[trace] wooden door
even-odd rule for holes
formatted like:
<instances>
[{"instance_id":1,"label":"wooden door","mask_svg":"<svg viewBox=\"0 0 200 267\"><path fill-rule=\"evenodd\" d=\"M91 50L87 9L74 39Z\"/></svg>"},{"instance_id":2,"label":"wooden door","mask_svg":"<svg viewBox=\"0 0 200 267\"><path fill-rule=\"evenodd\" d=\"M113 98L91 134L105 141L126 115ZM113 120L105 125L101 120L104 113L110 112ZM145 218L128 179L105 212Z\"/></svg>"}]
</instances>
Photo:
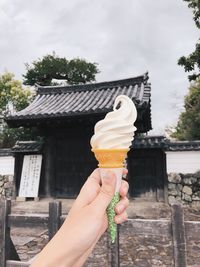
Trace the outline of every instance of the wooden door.
<instances>
[{"instance_id":1,"label":"wooden door","mask_svg":"<svg viewBox=\"0 0 200 267\"><path fill-rule=\"evenodd\" d=\"M166 175L166 171L165 167L166 163L165 153L160 149L139 149L130 151L128 159L129 179L130 188L129 191L131 197L136 198L140 198L150 200L164 201L164 190Z\"/></svg>"},{"instance_id":2,"label":"wooden door","mask_svg":"<svg viewBox=\"0 0 200 267\"><path fill-rule=\"evenodd\" d=\"M72 128L74 129L69 129L64 133L57 135L56 140L56 147L55 170L55 196L58 197L71 198L76 197L89 174L96 167L96 163L92 154L90 144L90 136L87 130L83 128Z\"/></svg>"}]
</instances>

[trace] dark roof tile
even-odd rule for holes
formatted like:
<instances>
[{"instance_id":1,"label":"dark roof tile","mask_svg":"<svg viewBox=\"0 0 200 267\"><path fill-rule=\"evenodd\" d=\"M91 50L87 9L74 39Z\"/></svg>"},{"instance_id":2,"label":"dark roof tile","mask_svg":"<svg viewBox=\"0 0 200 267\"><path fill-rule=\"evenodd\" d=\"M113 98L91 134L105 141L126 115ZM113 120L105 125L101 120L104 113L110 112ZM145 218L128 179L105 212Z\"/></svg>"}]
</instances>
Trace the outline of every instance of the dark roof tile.
<instances>
[{"instance_id":1,"label":"dark roof tile","mask_svg":"<svg viewBox=\"0 0 200 267\"><path fill-rule=\"evenodd\" d=\"M200 141L172 141L168 143L168 149L166 150L171 151L200 151Z\"/></svg>"},{"instance_id":2,"label":"dark roof tile","mask_svg":"<svg viewBox=\"0 0 200 267\"><path fill-rule=\"evenodd\" d=\"M43 143L36 141L18 141L12 149L12 152L15 153L37 153L41 152L43 145Z\"/></svg>"},{"instance_id":3,"label":"dark roof tile","mask_svg":"<svg viewBox=\"0 0 200 267\"><path fill-rule=\"evenodd\" d=\"M8 156L12 156L12 152L10 148L1 148L0 151L0 157Z\"/></svg>"}]
</instances>

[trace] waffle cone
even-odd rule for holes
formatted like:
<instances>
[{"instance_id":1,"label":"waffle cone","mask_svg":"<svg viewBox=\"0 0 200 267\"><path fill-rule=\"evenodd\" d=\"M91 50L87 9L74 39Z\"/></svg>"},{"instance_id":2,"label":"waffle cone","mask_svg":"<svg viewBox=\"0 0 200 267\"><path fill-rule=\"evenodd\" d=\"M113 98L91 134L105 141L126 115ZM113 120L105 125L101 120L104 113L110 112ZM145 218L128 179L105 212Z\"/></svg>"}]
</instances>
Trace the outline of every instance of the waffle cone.
<instances>
[{"instance_id":1,"label":"waffle cone","mask_svg":"<svg viewBox=\"0 0 200 267\"><path fill-rule=\"evenodd\" d=\"M94 153L96 158L99 163L98 166L101 168L123 168L124 166L124 162L127 156L127 151L128 153L129 149L92 149L93 153Z\"/></svg>"}]
</instances>

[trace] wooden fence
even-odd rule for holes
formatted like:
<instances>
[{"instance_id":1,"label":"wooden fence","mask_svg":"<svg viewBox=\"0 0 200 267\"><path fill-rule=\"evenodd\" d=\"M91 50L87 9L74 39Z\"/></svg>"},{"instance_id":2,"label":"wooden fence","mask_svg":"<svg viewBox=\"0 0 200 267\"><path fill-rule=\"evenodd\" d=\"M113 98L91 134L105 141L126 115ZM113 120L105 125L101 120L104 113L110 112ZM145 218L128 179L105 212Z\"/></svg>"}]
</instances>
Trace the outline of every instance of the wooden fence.
<instances>
[{"instance_id":1,"label":"wooden fence","mask_svg":"<svg viewBox=\"0 0 200 267\"><path fill-rule=\"evenodd\" d=\"M0 209L1 220L0 227L0 255L1 253L0 262L0 267L27 267L31 265L31 261L27 262L21 262L18 255L10 236L10 228L13 227L45 227L48 229L49 239L50 240L58 230L65 218L62 214L61 202L49 202L49 214L42 214L34 215L36 214L23 215L11 214L11 200L6 200L1 202ZM179 205L173 205L171 209L172 209L172 217L170 221L171 225L172 233L173 246L174 260L174 267L187 267L186 258L186 246L185 231L183 211ZM109 266L114 267L120 267L119 242L119 233L118 231L117 241L114 246L108 243ZM149 220L141 219L141 224L145 224L144 223ZM140 221L136 218L135 222L137 225ZM134 223L134 219L130 220Z\"/></svg>"}]
</instances>

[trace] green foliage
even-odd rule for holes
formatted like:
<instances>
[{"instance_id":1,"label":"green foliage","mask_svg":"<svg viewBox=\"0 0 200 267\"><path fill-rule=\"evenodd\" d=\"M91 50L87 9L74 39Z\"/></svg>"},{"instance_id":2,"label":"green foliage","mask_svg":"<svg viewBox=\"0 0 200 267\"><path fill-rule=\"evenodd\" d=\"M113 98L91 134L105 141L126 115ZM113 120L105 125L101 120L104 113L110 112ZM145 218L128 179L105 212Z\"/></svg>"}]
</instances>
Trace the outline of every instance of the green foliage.
<instances>
[{"instance_id":1,"label":"green foliage","mask_svg":"<svg viewBox=\"0 0 200 267\"><path fill-rule=\"evenodd\" d=\"M14 108L16 111L23 109L27 106L31 99L33 94L28 88L23 88L22 83L14 78L14 74L7 72L1 75L0 76L0 115L3 115L6 111L7 105L11 102Z\"/></svg>"},{"instance_id":2,"label":"green foliage","mask_svg":"<svg viewBox=\"0 0 200 267\"><path fill-rule=\"evenodd\" d=\"M52 79L65 80L69 84L73 85L74 84L86 84L84 83L95 81L95 76L99 71L96 63L90 63L83 59L75 58L77 59L68 60L63 57L59 57L54 53L51 55L47 55L42 58L35 61L30 65L26 63L27 74L23 75L24 79L24 84L28 85L32 85L37 84L45 86L46 85L52 85Z\"/></svg>"},{"instance_id":3,"label":"green foliage","mask_svg":"<svg viewBox=\"0 0 200 267\"><path fill-rule=\"evenodd\" d=\"M190 54L186 57L184 56L180 57L178 61L178 65L183 66L186 73L187 72L193 72L192 74L188 76L189 81L191 81L196 80L199 76L200 78L200 41L198 41L196 45L195 51ZM200 0L184 0L182 1L188 2L188 7L192 9L193 14L193 18L198 29L200 29Z\"/></svg>"},{"instance_id":4,"label":"green foliage","mask_svg":"<svg viewBox=\"0 0 200 267\"><path fill-rule=\"evenodd\" d=\"M184 108L185 106L185 111L181 113L176 129L176 131L171 136L180 140L200 140L200 78L199 78L190 86L188 95L185 98L185 103Z\"/></svg>"},{"instance_id":5,"label":"green foliage","mask_svg":"<svg viewBox=\"0 0 200 267\"><path fill-rule=\"evenodd\" d=\"M34 136L34 133L32 129L21 127L16 129L12 128L10 128L5 124L3 128L3 130L0 134L0 148L7 148L12 147L15 145L16 141L24 141L33 140Z\"/></svg>"},{"instance_id":6,"label":"green foliage","mask_svg":"<svg viewBox=\"0 0 200 267\"><path fill-rule=\"evenodd\" d=\"M19 128L21 129L10 129L3 120L3 116L7 115L9 111L8 106L10 104L12 104L14 110L18 111L25 108L29 103L31 100L33 96L33 92L31 92L31 90L27 88L23 88L22 83L14 78L14 74L7 72L1 75L0 76L0 147L10 147L14 145L17 140L30 140L30 136L32 135L32 131L29 129Z\"/></svg>"},{"instance_id":7,"label":"green foliage","mask_svg":"<svg viewBox=\"0 0 200 267\"><path fill-rule=\"evenodd\" d=\"M194 20L197 27L200 28L200 1L198 0L184 0L182 1L188 2L188 7L192 9L193 15Z\"/></svg>"}]
</instances>

